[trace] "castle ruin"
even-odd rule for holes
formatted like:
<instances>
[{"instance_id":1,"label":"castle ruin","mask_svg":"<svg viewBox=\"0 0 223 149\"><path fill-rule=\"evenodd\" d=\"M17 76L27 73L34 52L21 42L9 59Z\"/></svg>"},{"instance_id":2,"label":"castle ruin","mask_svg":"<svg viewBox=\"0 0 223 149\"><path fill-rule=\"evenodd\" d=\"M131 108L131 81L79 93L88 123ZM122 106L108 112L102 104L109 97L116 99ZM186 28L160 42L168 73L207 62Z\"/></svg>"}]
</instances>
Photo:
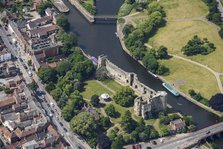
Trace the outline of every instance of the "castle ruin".
<instances>
[{"instance_id":1,"label":"castle ruin","mask_svg":"<svg viewBox=\"0 0 223 149\"><path fill-rule=\"evenodd\" d=\"M109 61L105 55L102 55L98 57L98 68L105 67L108 72L108 76L113 79L122 84L130 86L139 96L134 101L134 111L136 115L141 116L145 119L150 118L152 114L152 113L156 113L160 111L164 111L166 109L167 105L167 97L166 99L167 93L164 91L159 91L157 92L145 85L139 81L136 74L132 73L126 72L115 65Z\"/></svg>"}]
</instances>

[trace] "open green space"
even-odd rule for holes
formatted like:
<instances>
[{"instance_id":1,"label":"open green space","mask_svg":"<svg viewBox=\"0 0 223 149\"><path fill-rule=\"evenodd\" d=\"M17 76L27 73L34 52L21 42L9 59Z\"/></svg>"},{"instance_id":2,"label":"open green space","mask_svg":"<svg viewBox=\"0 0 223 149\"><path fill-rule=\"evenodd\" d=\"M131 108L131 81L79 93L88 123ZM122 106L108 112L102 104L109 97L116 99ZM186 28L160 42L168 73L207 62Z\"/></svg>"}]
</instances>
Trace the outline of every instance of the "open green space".
<instances>
[{"instance_id":1,"label":"open green space","mask_svg":"<svg viewBox=\"0 0 223 149\"><path fill-rule=\"evenodd\" d=\"M208 8L205 3L201 0L161 0L160 3L164 8L165 11L167 15L168 20L169 19L186 18L196 17L205 16L208 12Z\"/></svg>"},{"instance_id":2,"label":"open green space","mask_svg":"<svg viewBox=\"0 0 223 149\"><path fill-rule=\"evenodd\" d=\"M170 58L172 59L165 60L161 60L160 62L161 64L165 64L170 70L170 74L167 76L162 77L165 79L172 84L172 83L176 83L178 81L182 81L185 83L178 86L178 88L179 90L188 95L189 95L188 92L189 89L193 89L197 92L200 92L202 96L203 96L208 99L210 99L210 97L218 92L220 92L219 91L216 80L213 74L212 74L207 70L195 65L190 63L186 61L175 58Z\"/></svg>"},{"instance_id":3,"label":"open green space","mask_svg":"<svg viewBox=\"0 0 223 149\"><path fill-rule=\"evenodd\" d=\"M218 30L215 25L205 20L205 17L208 13L208 8L205 3L201 0L170 0L172 1L167 0L163 0L159 2L164 8L167 15L167 20L172 20L177 19L172 22L167 22L165 27L159 29L155 36L149 39L148 44L154 47L158 47L162 45L166 46L168 48L168 52L173 54L177 54L183 56L181 50L184 45L195 35L197 35L202 38L206 38L216 46L216 50L212 53L207 55L200 55L189 57L193 60L205 65L207 65L214 70L218 72L223 72L223 66L222 68L223 61L222 56L223 58L223 51L222 49L223 45L223 41L218 34ZM194 18L199 18L202 20L194 20Z\"/></svg>"},{"instance_id":4,"label":"open green space","mask_svg":"<svg viewBox=\"0 0 223 149\"><path fill-rule=\"evenodd\" d=\"M110 88L115 91L117 91L121 89L122 85L121 85L115 81L110 79L108 79L104 81L101 82Z\"/></svg>"},{"instance_id":5,"label":"open green space","mask_svg":"<svg viewBox=\"0 0 223 149\"><path fill-rule=\"evenodd\" d=\"M184 22L168 22L166 26L160 29L155 36L150 39L148 43L152 46L154 47L158 47L161 45L163 45L167 47L169 53L178 54L183 56L181 49L194 35L197 35L202 38L206 38L216 46L216 50L212 53L207 55L200 55L189 57L191 59L198 62L208 66L214 70L218 72L223 72L223 66L222 68L223 60L223 51L222 49L223 45L223 41L218 34L218 30L216 28L209 24L205 22L199 21L188 21Z\"/></svg>"},{"instance_id":6,"label":"open green space","mask_svg":"<svg viewBox=\"0 0 223 149\"><path fill-rule=\"evenodd\" d=\"M106 93L110 95L111 97L113 94L113 93L104 87L95 80L88 80L90 81L86 81L84 84L84 91L82 92L81 93L84 98L90 100L92 96L92 95L96 95L100 96L101 94Z\"/></svg>"}]
</instances>

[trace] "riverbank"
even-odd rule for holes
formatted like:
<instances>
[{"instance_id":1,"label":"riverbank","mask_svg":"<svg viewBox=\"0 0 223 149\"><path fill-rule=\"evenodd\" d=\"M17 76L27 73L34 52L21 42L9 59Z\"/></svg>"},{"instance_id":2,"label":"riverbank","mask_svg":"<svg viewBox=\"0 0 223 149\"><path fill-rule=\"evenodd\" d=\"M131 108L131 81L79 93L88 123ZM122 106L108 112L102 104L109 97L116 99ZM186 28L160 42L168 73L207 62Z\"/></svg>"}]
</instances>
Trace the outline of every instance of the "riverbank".
<instances>
[{"instance_id":1,"label":"riverbank","mask_svg":"<svg viewBox=\"0 0 223 149\"><path fill-rule=\"evenodd\" d=\"M89 21L91 23L95 22L94 21L94 16L87 11L78 1L79 0L67 0L74 6L75 6L78 11L83 15L85 19Z\"/></svg>"},{"instance_id":2,"label":"riverbank","mask_svg":"<svg viewBox=\"0 0 223 149\"><path fill-rule=\"evenodd\" d=\"M117 33L117 37L118 35L119 40L124 51L132 57L144 67L143 63L141 62L143 61L139 61L135 59L131 53L127 48L125 45L124 40L124 33L123 35L122 31L125 25L125 23L117 23L116 27ZM175 88L173 89L176 89L180 94L180 95L184 97L191 102L208 111L220 117L223 116L223 113L221 112L216 111L213 109L205 105L203 105L203 104L188 96ZM158 76L159 79L164 82L170 84L170 83L161 76Z\"/></svg>"}]
</instances>

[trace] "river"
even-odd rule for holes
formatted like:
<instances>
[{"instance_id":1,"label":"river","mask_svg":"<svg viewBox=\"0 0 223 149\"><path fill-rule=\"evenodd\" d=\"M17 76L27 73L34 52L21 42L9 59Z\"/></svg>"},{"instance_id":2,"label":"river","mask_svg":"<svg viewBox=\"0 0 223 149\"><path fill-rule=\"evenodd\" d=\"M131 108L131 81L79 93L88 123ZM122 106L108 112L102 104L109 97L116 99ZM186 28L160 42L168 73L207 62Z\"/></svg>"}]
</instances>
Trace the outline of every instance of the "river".
<instances>
[{"instance_id":1,"label":"river","mask_svg":"<svg viewBox=\"0 0 223 149\"><path fill-rule=\"evenodd\" d=\"M79 46L87 53L96 57L101 54L104 54L108 56L109 60L118 66L126 71L137 73L139 80L151 88L155 90L165 90L162 85L162 82L149 74L144 67L143 67L131 57L123 51L119 41L115 34L116 30L116 24L91 24L80 14L78 10L67 1L64 3L69 7L70 11L68 15L69 20L71 24L71 32L73 32L77 35L78 39ZM193 121L197 123L198 129L204 128L217 122L217 118L214 114L210 113L194 104L182 97L176 97L168 92L168 103L172 106L175 111L178 111L183 114L192 115L193 117ZM97 15L109 15L116 14L119 8L123 2L123 0L96 0L97 8Z\"/></svg>"}]
</instances>

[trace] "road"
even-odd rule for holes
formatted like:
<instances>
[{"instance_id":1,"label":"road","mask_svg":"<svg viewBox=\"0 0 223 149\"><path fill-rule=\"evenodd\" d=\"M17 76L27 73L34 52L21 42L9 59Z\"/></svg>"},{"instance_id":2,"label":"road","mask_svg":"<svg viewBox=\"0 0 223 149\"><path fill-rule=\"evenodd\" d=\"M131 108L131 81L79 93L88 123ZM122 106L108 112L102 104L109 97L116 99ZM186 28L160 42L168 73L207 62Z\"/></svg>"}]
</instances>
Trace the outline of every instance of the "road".
<instances>
[{"instance_id":1,"label":"road","mask_svg":"<svg viewBox=\"0 0 223 149\"><path fill-rule=\"evenodd\" d=\"M90 149L89 145L79 136L78 136L70 131L69 124L61 117L61 113L60 109L56 104L56 103L52 97L47 93L44 86L39 79L35 72L29 69L26 63L26 60L29 60L28 55L24 54L20 54L23 53L18 46L17 48L13 43L12 45L11 39L7 36L8 32L3 29L5 28L0 27L0 35L7 48L11 51L12 55L18 59L15 62L16 66L20 69L23 74L26 84L30 84L33 80L33 78L38 85L40 92L45 93L45 95L38 95L36 92L35 94L37 98L35 101L37 105L41 107L42 111L49 119L52 123L57 129L57 130L65 139L70 145L72 149L78 149L76 148L86 149ZM29 75L28 71L32 71L33 76ZM53 104L53 106L50 106L51 101Z\"/></svg>"},{"instance_id":2,"label":"road","mask_svg":"<svg viewBox=\"0 0 223 149\"><path fill-rule=\"evenodd\" d=\"M178 149L183 147L181 146L185 146L185 147L191 143L195 143L201 140L202 139L212 135L223 131L223 122L220 123L216 124L205 128L192 133L191 132L189 136L184 137L174 140L170 140L166 142L153 147L155 149Z\"/></svg>"}]
</instances>

